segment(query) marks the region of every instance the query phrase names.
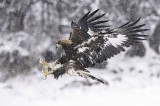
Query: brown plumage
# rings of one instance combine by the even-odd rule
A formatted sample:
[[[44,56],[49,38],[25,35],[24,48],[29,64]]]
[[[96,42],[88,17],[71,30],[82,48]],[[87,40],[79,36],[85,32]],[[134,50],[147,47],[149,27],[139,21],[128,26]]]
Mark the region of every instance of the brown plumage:
[[[74,43],[70,40],[66,39],[61,39],[56,43],[63,46],[64,45],[72,45]]]
[[[46,77],[49,74],[53,74],[56,79],[57,79],[64,74],[77,75],[85,78],[89,78],[99,81],[97,82],[106,83],[102,80],[97,78],[90,74],[90,73],[86,68],[95,66],[96,63],[100,63],[105,61],[110,58],[120,53],[121,52],[125,51],[125,47],[129,47],[135,43],[137,43],[142,40],[146,40],[148,36],[143,34],[143,32],[147,31],[149,29],[144,29],[145,24],[139,24],[137,23],[141,20],[139,19],[133,22],[130,21],[124,24],[119,27],[112,29],[106,28],[109,26],[104,24],[109,20],[101,20],[101,19],[105,14],[100,15],[96,16],[94,15],[100,10],[94,10],[96,11],[86,13],[77,23],[72,21],[71,25],[72,31],[71,31],[69,39],[62,39],[57,42],[57,44],[62,46],[63,52],[62,50],[62,55],[58,59],[51,63],[47,63],[43,60],[40,60],[40,63],[44,65],[45,71],[43,71]]]

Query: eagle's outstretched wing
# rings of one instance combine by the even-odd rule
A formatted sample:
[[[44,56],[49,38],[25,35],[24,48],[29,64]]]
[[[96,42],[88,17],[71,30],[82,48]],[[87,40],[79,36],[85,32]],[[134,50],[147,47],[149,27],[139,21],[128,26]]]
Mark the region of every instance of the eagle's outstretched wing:
[[[141,40],[145,40],[147,37],[147,35],[139,34],[139,32],[147,31],[149,29],[140,29],[146,24],[136,25],[140,20],[141,19],[139,19],[132,23],[128,22],[125,24],[115,29],[109,31],[107,30],[102,31],[97,35],[92,36],[91,38],[87,40],[75,47],[76,51],[77,49],[77,53],[76,57],[77,59],[83,67],[87,68],[88,67],[94,66],[96,63],[100,63],[116,55],[122,51],[125,51],[124,47],[129,47],[129,46],[139,42]]]
[[[106,28],[106,27],[110,27],[108,25],[104,25],[104,23],[108,22],[108,20],[99,20],[106,14],[100,14],[102,15],[93,16],[100,10],[98,9],[92,12],[90,12],[90,11],[83,16],[77,23],[72,21],[71,24],[71,26],[72,30],[70,34],[70,38],[69,38],[73,43],[78,44],[82,43],[85,40],[91,37],[91,34],[90,36],[89,31],[91,31],[95,32],[100,31]]]

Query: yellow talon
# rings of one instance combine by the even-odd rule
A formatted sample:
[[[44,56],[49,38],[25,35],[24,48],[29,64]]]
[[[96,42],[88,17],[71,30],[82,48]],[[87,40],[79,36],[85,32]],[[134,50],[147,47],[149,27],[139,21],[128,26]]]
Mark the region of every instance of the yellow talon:
[[[44,75],[44,79],[46,79],[48,75],[48,72],[44,70],[42,70],[42,72]]]
[[[48,64],[48,63],[41,58],[39,62],[41,63],[43,68],[44,68],[49,65]]]
[[[48,71],[45,70],[46,67],[48,67],[48,63],[41,58],[40,58],[39,62],[41,63],[44,70],[42,70],[42,72],[44,75],[44,79],[46,79],[48,75]]]

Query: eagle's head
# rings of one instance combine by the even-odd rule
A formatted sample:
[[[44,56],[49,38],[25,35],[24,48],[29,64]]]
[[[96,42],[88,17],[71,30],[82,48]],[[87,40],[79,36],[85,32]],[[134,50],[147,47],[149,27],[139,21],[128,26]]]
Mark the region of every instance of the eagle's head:
[[[60,39],[57,43],[56,48],[61,47],[68,46],[72,45],[73,42],[71,40],[65,39]]]

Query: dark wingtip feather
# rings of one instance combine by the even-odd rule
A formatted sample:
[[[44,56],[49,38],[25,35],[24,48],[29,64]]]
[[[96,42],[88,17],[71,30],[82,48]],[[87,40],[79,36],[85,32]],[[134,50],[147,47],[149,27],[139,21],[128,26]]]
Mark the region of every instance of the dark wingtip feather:
[[[131,21],[129,21],[124,24],[118,27],[118,28],[122,28],[129,24]]]
[[[146,25],[147,24],[143,24],[139,25],[127,28],[127,30],[137,29],[142,27]]]
[[[103,14],[98,16],[97,16],[87,21],[89,23],[99,19],[103,17],[106,13]]]
[[[101,20],[103,21],[98,21],[90,23],[88,24],[91,25],[96,25],[105,23],[109,21],[110,20]]]
[[[80,22],[84,20],[86,19],[84,18],[88,18],[87,17],[90,13],[90,11],[88,12],[84,15],[83,16],[79,21]]]
[[[109,27],[109,25],[98,25],[94,26],[94,25],[89,27],[94,28],[100,28]]]
[[[99,9],[97,9],[90,14],[91,16],[93,13],[93,15],[99,11]]]
[[[98,9],[94,11],[89,14],[88,15],[85,19],[86,20],[87,20],[93,16],[95,15],[93,14],[95,14],[100,10]]]
[[[131,33],[142,32],[150,30],[148,29],[136,29],[138,30],[133,30],[127,32]]]
[[[127,35],[129,36],[126,37],[135,37],[133,36],[140,37],[149,37],[149,35],[141,34],[131,34],[133,33]]]
[[[94,11],[99,11],[101,9],[97,9]]]
[[[135,25],[136,24],[140,21],[141,17],[137,19],[137,20],[130,24],[125,27],[130,27]]]
[[[137,41],[140,40],[147,40],[147,38],[140,38],[134,37],[136,38],[130,38]]]

